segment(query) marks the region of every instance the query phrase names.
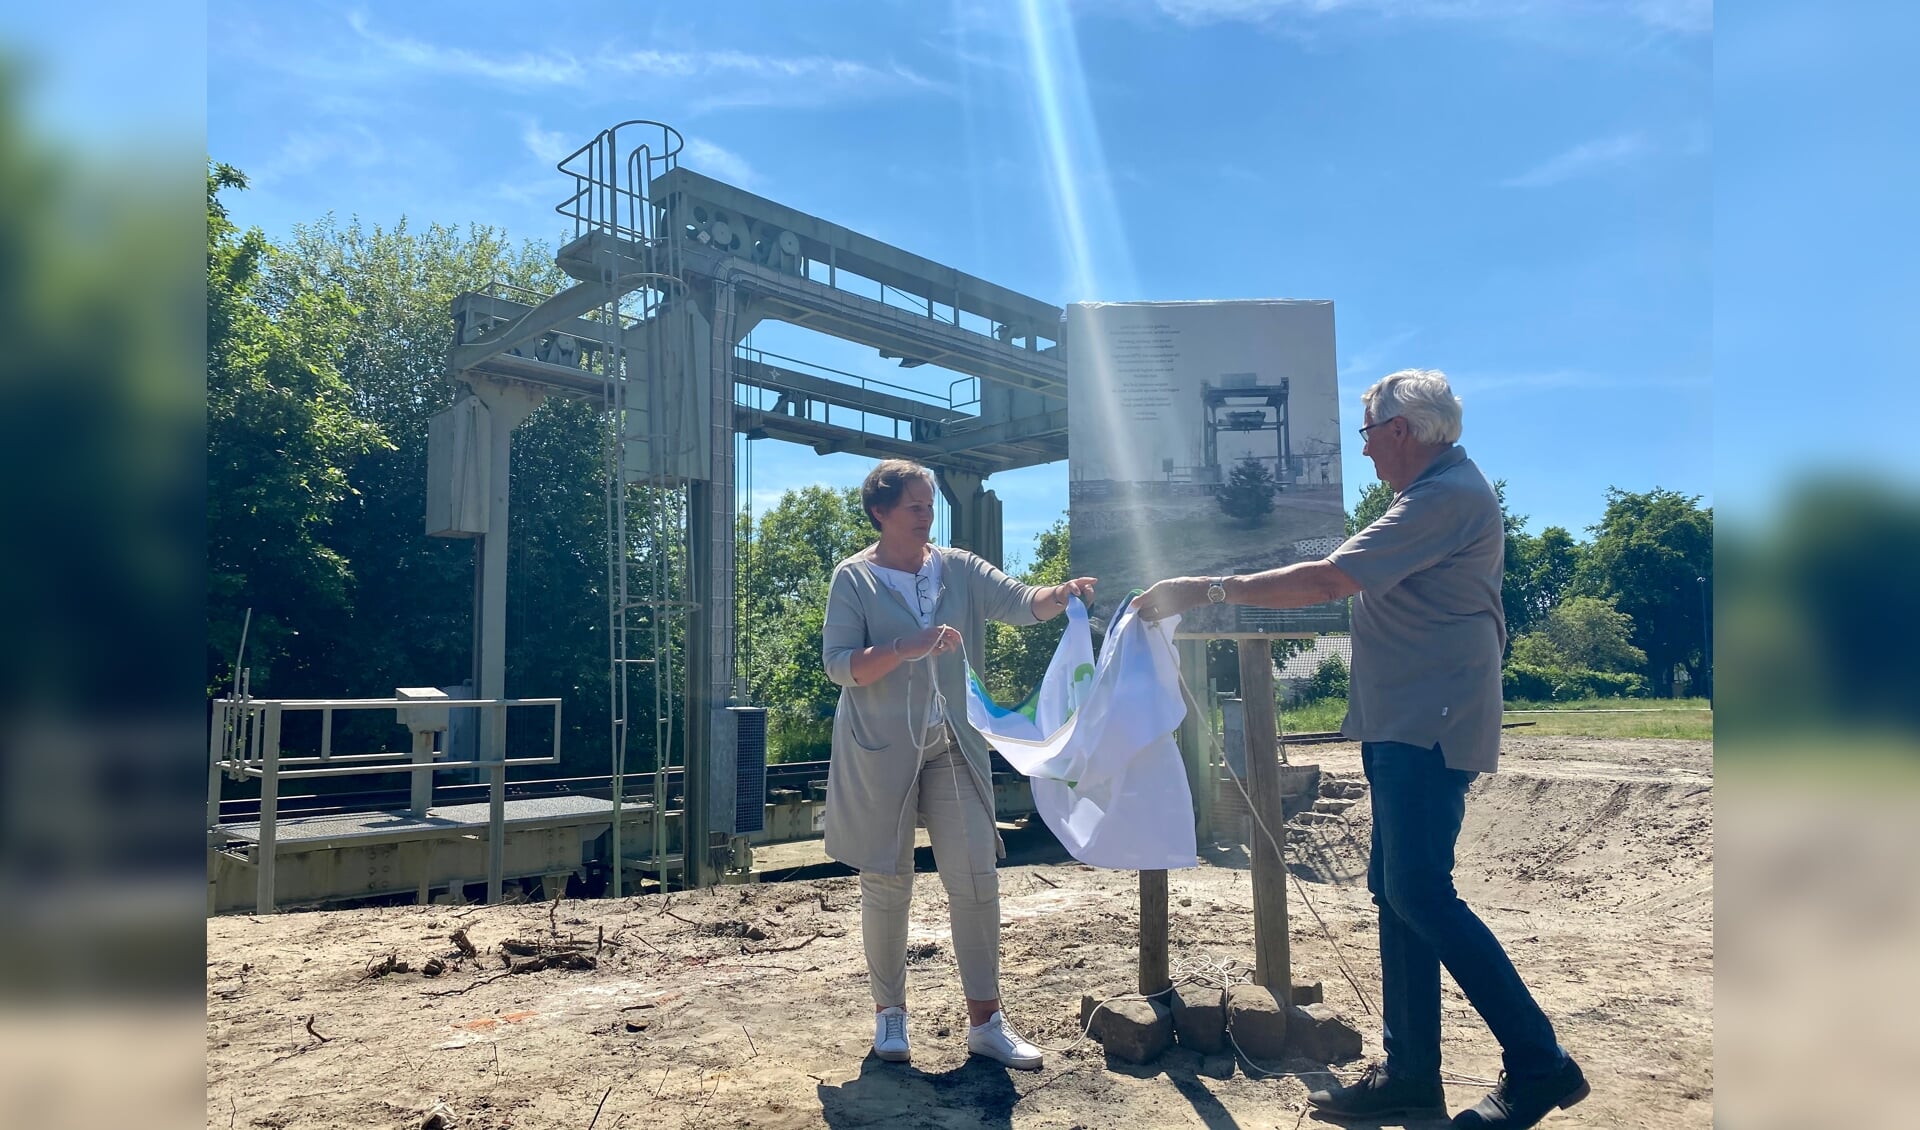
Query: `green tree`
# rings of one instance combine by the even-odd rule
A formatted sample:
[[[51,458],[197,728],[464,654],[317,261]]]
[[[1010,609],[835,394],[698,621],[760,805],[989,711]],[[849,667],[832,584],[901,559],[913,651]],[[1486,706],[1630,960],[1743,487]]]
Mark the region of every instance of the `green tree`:
[[[1584,548],[1563,527],[1549,527],[1536,537],[1509,524],[1506,541],[1506,558],[1503,582],[1503,599],[1510,638],[1518,638],[1539,626],[1569,591]]]
[[[1039,684],[1065,630],[1066,618],[1063,614],[1039,625],[1020,627],[989,621],[983,668],[979,656],[972,659],[990,694],[998,702],[1009,705],[1024,701]],[[1016,577],[1029,585],[1053,585],[1070,579],[1070,529],[1064,516],[1036,536],[1032,563]],[[1096,589],[1096,599],[1117,606],[1125,593],[1100,593]]]
[[[1385,481],[1376,480],[1363,488],[1354,508],[1347,520],[1347,533],[1349,538],[1376,520],[1390,508],[1395,494]]]
[[[1553,526],[1546,529],[1537,537],[1528,587],[1532,611],[1537,616],[1557,606],[1571,589],[1585,548],[1563,527]]]
[[[1256,458],[1248,457],[1235,464],[1229,473],[1228,479],[1215,497],[1222,512],[1242,525],[1253,526],[1260,524],[1273,509],[1273,500],[1277,488],[1273,472]]]
[[[1577,567],[1573,588],[1583,594],[1611,598],[1618,610],[1633,618],[1633,644],[1646,653],[1646,678],[1654,696],[1672,697],[1675,668],[1683,663],[1696,670],[1704,652],[1703,579],[1712,575],[1713,513],[1699,505],[1700,498],[1658,488],[1642,494],[1611,488],[1603,518],[1592,529],[1594,540]]]
[[[503,284],[546,293],[564,283],[547,249],[533,243],[511,244],[502,232],[486,226],[413,228],[404,218],[390,229],[330,217],[296,228],[268,274],[270,287],[291,293],[328,287],[340,290],[357,313],[332,338],[355,415],[376,424],[391,444],[356,461],[350,470],[351,503],[335,510],[328,542],[352,565],[351,602],[340,615],[310,616],[300,629],[324,653],[312,664],[313,689],[353,695],[388,695],[395,686],[456,683],[472,672],[471,626],[475,542],[425,537],[423,528],[428,420],[460,392],[443,374],[453,332],[449,305],[458,293]],[[507,651],[507,693],[565,700],[563,743],[574,770],[605,769],[608,727],[607,559],[603,462],[604,419],[595,404],[551,398],[515,431],[512,450]],[[632,702],[648,702],[653,668],[640,668],[631,685]],[[654,727],[635,717],[636,748],[649,757]],[[674,502],[636,497],[637,511]]]
[[[1611,601],[1589,596],[1576,596],[1557,604],[1545,617],[1537,630],[1513,639],[1512,651],[1513,662],[1546,668],[1583,669],[1607,672],[1625,672],[1644,668],[1647,654],[1631,642],[1634,624],[1629,616],[1615,609]]]
[[[829,576],[839,562],[872,542],[877,536],[861,507],[858,488],[835,489],[814,485],[786,491],[775,505],[764,511],[744,553],[737,554],[744,591],[741,608],[770,614],[803,595],[811,584]]]
[[[738,647],[748,700],[768,707],[770,754],[775,761],[825,758],[830,751],[831,721],[840,690],[826,676],[821,660],[821,639],[831,574],[838,563],[871,542],[876,535],[860,505],[858,488],[807,487],[788,491],[753,524],[746,515],[740,519],[736,558]]]
[[[357,314],[340,286],[316,279],[287,279],[268,286],[266,274],[278,255],[258,229],[240,232],[221,201],[221,192],[246,188],[246,177],[228,165],[211,165],[207,177],[207,491],[208,685],[217,687],[228,679],[248,608],[253,610],[247,657],[260,693],[312,693],[314,668],[324,654],[317,626],[349,617],[353,573],[333,525],[341,509],[357,493],[349,475],[357,459],[393,448],[379,426],[354,412],[352,391],[339,370],[341,349]]]

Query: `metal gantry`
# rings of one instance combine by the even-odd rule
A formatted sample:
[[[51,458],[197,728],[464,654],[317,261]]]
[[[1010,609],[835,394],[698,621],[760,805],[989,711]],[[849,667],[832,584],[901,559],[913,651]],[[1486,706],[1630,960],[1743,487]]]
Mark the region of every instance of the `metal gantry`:
[[[949,507],[953,542],[1000,559],[999,505],[984,481],[998,471],[1064,459],[1066,422],[1061,309],[683,168],[679,133],[659,122],[629,121],[605,130],[558,163],[572,190],[557,208],[575,228],[555,260],[575,285],[538,303],[463,295],[454,304],[461,337],[449,356],[449,375],[488,399],[509,387],[597,400],[605,418],[610,766],[620,804],[636,739],[635,668],[650,666],[656,806],[667,804],[666,773],[684,769],[678,858],[665,821],[655,820],[647,867],[663,879],[674,862],[689,885],[710,882],[725,863],[736,810],[732,705],[738,684],[734,599],[737,436],[784,439],[820,451],[915,458],[933,467]],[[762,320],[782,321],[872,348],[908,369],[930,364],[958,375],[945,404],[864,378],[738,348]],[[502,639],[476,633],[483,691]],[[615,821],[615,889],[627,845]],[[504,483],[506,452],[496,443],[492,482]],[[483,618],[490,586],[504,578],[482,579]]]
[[[825,453],[911,457],[933,468],[949,507],[953,544],[1000,560],[999,503],[985,481],[999,471],[1063,460],[1067,451],[1062,309],[681,167],[682,137],[665,124],[635,119],[606,129],[557,164],[571,191],[556,209],[575,229],[555,259],[572,284],[548,296],[497,286],[456,296],[446,374],[461,392],[430,428],[427,534],[476,540],[472,689],[457,700],[504,701],[511,434],[550,395],[586,401],[600,409],[606,533],[608,756],[613,806],[611,878],[615,894],[625,883],[628,785],[652,710],[649,873],[698,886],[715,881],[739,848],[734,580],[737,439],[777,438]],[[759,321],[784,322],[864,346],[908,370],[931,364],[954,378],[946,398],[739,347]],[[473,759],[498,783],[507,760],[506,729],[495,711],[477,716]],[[667,822],[670,776],[684,794],[676,833]]]

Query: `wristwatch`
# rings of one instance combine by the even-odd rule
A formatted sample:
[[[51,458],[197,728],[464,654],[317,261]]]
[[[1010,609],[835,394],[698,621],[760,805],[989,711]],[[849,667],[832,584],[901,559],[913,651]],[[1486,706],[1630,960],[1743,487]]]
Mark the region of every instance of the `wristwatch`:
[[[1224,586],[1224,578],[1215,578],[1210,581],[1207,590],[1207,596],[1210,603],[1219,604],[1226,602],[1226,592]]]

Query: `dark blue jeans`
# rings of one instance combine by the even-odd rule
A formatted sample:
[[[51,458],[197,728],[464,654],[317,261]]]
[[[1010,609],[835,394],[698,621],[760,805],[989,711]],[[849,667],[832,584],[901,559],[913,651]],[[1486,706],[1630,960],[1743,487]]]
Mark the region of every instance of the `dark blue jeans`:
[[[1374,821],[1367,883],[1378,909],[1382,981],[1383,1035],[1390,1077],[1430,1081],[1439,1075],[1441,1018],[1440,969],[1443,964],[1501,1044],[1505,1069],[1515,1079],[1544,1076],[1558,1070],[1566,1059],[1549,1020],[1537,1005],[1498,940],[1456,893],[1453,880],[1456,841],[1463,822],[1466,791],[1478,774],[1446,768],[1441,750],[1387,742],[1362,744],[1363,767],[1371,788]]]

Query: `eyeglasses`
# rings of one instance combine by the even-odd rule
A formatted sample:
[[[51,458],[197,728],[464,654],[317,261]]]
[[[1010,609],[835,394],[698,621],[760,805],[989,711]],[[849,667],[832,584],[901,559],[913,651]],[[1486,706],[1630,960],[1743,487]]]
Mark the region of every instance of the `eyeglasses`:
[[[1357,429],[1359,434],[1363,440],[1363,445],[1369,438],[1369,432],[1384,425],[1400,417],[1396,416],[1361,427]]]
[[[929,613],[931,606],[931,578],[923,573],[915,576],[915,591],[920,613],[923,617]]]

